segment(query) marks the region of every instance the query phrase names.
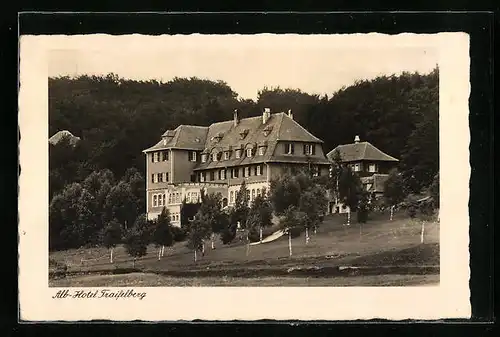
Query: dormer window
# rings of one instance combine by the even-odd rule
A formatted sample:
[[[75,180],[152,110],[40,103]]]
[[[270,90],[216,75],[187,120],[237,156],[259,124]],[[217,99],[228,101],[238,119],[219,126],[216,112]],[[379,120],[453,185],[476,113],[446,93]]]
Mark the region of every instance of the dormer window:
[[[189,161],[194,162],[198,161],[197,160],[197,155],[196,151],[190,151],[189,154]]]
[[[246,156],[248,157],[252,157],[253,153],[253,149],[252,148],[248,148],[246,151]]]
[[[218,133],[218,134],[214,136],[214,139],[218,142],[223,138],[223,134],[222,133]]]
[[[294,154],[294,144],[292,143],[286,143],[285,146],[285,154],[290,154],[288,155]]]
[[[240,134],[240,139],[244,139],[247,135],[249,132],[249,130],[247,129],[245,129],[241,131]]]
[[[265,147],[263,146],[261,146],[260,148],[259,146],[258,153],[260,156],[264,155],[265,151]]]
[[[218,153],[216,152],[215,151],[212,155],[212,161],[216,162],[217,160],[218,162]]]
[[[237,149],[235,152],[235,156],[236,158],[240,158],[241,156],[241,149]]]
[[[230,156],[230,155],[229,151],[225,151],[224,154],[224,160],[229,160]]]
[[[201,159],[202,163],[205,163],[207,160],[207,154],[202,154]]]
[[[264,136],[267,137],[270,133],[272,131],[273,127],[268,125],[268,126],[265,127],[263,131]]]

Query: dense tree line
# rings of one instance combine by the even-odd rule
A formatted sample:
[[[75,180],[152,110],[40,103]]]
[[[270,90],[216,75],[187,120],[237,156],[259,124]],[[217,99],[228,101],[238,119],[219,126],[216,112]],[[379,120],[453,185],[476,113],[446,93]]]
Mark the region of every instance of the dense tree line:
[[[181,124],[209,125],[214,122],[231,119],[233,110],[237,108],[242,117],[259,115],[264,107],[269,107],[274,111],[293,110],[294,118],[311,132],[323,140],[325,153],[340,144],[350,143],[358,135],[389,154],[401,159],[401,170],[411,181],[411,188],[415,191],[430,184],[438,169],[438,121],[439,73],[437,68],[429,74],[405,73],[398,76],[380,76],[372,80],[359,81],[328,96],[312,95],[297,89],[265,88],[259,91],[257,100],[238,99],[236,94],[226,83],[192,78],[176,78],[167,82],[126,80],[111,74],[105,77],[93,76],[49,78],[49,136],[61,130],[67,130],[82,139],[75,153],[71,154],[62,146],[51,147],[51,192],[60,191],[67,183],[81,181],[92,170],[109,169],[119,179],[129,168],[134,167],[144,176],[145,160],[141,151],[155,143],[166,129],[173,129]]]

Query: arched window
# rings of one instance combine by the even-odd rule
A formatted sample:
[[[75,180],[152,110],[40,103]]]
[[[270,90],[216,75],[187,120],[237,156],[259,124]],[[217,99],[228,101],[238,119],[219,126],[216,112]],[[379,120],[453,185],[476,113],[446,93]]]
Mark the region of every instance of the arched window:
[[[253,201],[255,198],[255,189],[252,189],[251,200]]]
[[[257,189],[257,196],[260,196],[261,194],[261,190],[259,189]]]
[[[230,203],[234,203],[234,191],[231,191],[230,194]]]

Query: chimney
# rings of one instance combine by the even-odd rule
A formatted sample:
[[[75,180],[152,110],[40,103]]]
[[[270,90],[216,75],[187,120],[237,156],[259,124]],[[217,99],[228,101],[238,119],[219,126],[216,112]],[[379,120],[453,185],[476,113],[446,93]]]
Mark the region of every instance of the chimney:
[[[238,126],[237,125],[239,122],[238,114],[238,110],[236,109],[235,109],[233,114],[234,126]]]
[[[290,108],[288,111],[288,117],[292,119],[293,121],[293,116],[292,111]]]
[[[270,117],[270,108],[264,108],[263,117],[263,124],[267,123],[267,122]]]
[[[359,143],[360,142],[360,138],[359,135],[356,135],[354,141],[355,143]]]

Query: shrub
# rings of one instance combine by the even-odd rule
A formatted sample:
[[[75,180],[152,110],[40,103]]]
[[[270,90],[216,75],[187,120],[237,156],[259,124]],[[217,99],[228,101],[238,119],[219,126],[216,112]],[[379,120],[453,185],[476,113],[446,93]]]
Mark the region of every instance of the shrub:
[[[410,218],[415,218],[417,211],[416,207],[413,203],[411,204],[407,207],[407,213]]]
[[[294,227],[290,228],[291,233],[291,237],[294,238],[295,238],[300,236],[303,229],[301,226],[296,226],[298,227]]]
[[[221,235],[221,240],[223,244],[229,244],[233,241],[236,236],[236,225],[232,225],[222,230]]]
[[[172,234],[175,242],[180,242],[186,240],[187,236],[187,231],[183,228],[175,226],[172,226],[171,229]]]

